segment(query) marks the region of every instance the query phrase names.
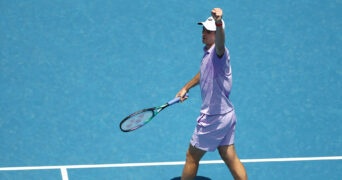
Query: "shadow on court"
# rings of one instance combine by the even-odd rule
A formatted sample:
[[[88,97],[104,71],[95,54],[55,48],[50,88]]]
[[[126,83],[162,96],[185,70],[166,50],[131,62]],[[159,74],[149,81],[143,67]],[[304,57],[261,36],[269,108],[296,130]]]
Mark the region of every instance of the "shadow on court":
[[[195,180],[212,180],[210,178],[201,176],[196,176]],[[181,180],[181,177],[176,177],[171,179],[169,180]]]

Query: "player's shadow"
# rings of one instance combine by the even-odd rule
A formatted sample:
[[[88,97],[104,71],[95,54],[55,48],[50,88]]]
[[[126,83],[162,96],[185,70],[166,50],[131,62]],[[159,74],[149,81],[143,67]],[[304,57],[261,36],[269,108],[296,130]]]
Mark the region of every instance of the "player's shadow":
[[[197,176],[196,175],[195,180],[212,180],[210,178],[201,176]],[[171,179],[169,180],[181,180],[181,177],[175,177]]]

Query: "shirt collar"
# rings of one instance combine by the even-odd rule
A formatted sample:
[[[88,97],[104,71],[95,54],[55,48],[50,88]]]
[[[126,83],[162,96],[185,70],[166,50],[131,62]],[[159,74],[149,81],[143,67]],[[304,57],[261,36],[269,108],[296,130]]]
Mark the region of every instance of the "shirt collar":
[[[212,53],[215,47],[215,44],[213,45],[207,50],[205,46],[204,45],[203,50],[205,54],[209,54]]]

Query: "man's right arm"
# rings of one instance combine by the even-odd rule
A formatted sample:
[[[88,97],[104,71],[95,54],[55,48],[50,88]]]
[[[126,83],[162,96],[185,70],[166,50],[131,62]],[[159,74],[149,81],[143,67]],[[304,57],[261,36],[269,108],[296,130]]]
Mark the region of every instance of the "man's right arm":
[[[189,82],[185,84],[183,88],[176,94],[176,97],[181,97],[181,101],[183,101],[187,99],[187,97],[184,97],[187,92],[193,87],[199,84],[200,78],[200,73],[198,72]]]

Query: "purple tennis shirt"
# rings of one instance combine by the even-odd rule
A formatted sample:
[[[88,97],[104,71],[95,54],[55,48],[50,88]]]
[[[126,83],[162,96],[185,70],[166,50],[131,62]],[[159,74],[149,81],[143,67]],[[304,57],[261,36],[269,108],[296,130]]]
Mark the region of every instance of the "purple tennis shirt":
[[[232,85],[232,74],[231,70],[229,50],[226,47],[224,55],[220,59],[217,55],[215,51],[215,44],[208,50],[204,49],[204,53],[200,69],[200,87],[202,100],[201,113],[208,115],[215,115],[228,113],[234,109],[233,105],[229,99],[229,97]]]

